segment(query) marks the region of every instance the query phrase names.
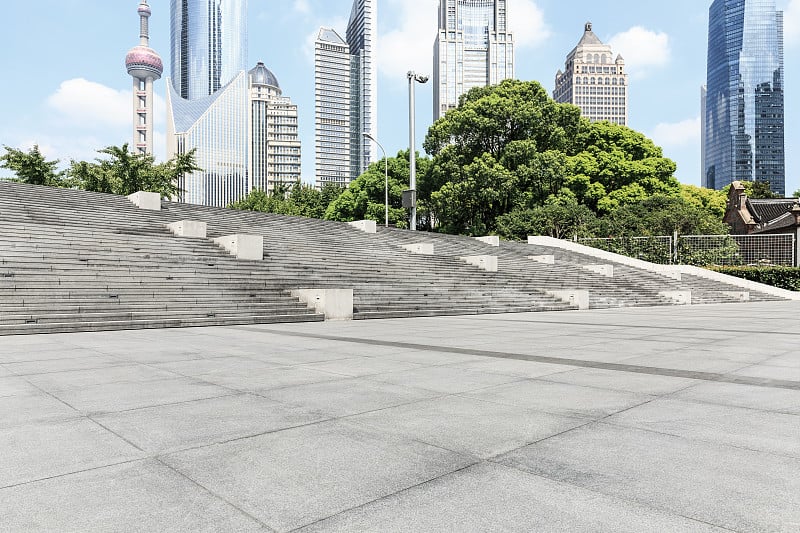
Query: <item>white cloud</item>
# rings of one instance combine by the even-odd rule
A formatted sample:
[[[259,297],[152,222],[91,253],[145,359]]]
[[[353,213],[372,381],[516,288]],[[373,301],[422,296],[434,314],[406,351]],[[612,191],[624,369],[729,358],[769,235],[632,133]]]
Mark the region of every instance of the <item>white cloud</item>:
[[[64,118],[73,121],[75,128],[93,130],[102,128],[132,125],[132,90],[117,90],[107,86],[81,78],[77,78],[62,82],[56,92],[47,98],[47,104]],[[163,122],[166,105],[162,97],[156,93],[154,105],[154,116],[156,123]]]
[[[784,11],[784,36],[787,45],[791,46],[800,44],[800,0],[790,0]]]
[[[388,30],[383,28],[379,37],[378,50],[379,71],[384,75],[395,78],[404,78],[407,70],[414,70],[431,75],[433,50],[438,28],[438,0],[389,0],[380,7],[383,11],[379,15],[383,21],[395,21]],[[545,22],[544,13],[533,0],[509,0],[509,28],[514,32],[517,48],[538,46],[550,37],[551,33]]]
[[[615,35],[609,40],[609,44],[615,52],[622,55],[626,63],[626,69],[633,77],[644,77],[651,68],[662,67],[670,63],[671,57],[670,36],[662,32],[655,32],[639,26],[635,26],[624,32]]]
[[[701,119],[700,116],[674,123],[661,123],[656,126],[650,136],[654,140],[656,144],[663,147],[670,148],[692,145],[699,145],[701,138]]]
[[[308,0],[295,0],[293,7],[296,12],[303,14],[307,14],[311,12],[311,8],[309,4]]]

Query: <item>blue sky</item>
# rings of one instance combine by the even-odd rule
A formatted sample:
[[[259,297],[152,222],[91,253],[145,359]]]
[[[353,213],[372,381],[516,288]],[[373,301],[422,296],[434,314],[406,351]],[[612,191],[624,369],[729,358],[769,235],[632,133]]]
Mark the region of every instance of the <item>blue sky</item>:
[[[131,138],[130,80],[124,69],[124,53],[138,42],[137,0],[35,0],[4,3],[6,30],[2,35],[3,109],[4,119],[0,124],[0,144],[26,148],[37,142],[49,157],[64,159],[93,159],[98,148],[125,143]],[[653,138],[678,165],[678,178],[685,183],[700,184],[700,86],[705,80],[708,1],[645,2],[634,0],[508,0],[517,42],[516,73],[519,79],[540,81],[550,92],[555,74],[579,39],[586,21],[593,21],[595,32],[625,57],[631,78],[630,125]],[[320,25],[331,26],[344,31],[352,0],[249,0],[249,63],[264,61],[277,77],[284,91],[300,108],[304,180],[313,182],[313,38]],[[379,0],[379,139],[390,154],[408,146],[407,91],[406,70],[430,74],[438,0]],[[800,49],[800,0],[778,0],[778,7],[786,10],[786,106],[787,192],[800,189],[800,78],[797,68]],[[169,0],[152,0],[151,45],[162,55],[169,75]],[[417,88],[417,140],[420,147],[432,117],[431,84]],[[165,109],[162,96],[156,106],[156,154],[164,156]],[[165,94],[165,80],[156,83],[157,94]]]

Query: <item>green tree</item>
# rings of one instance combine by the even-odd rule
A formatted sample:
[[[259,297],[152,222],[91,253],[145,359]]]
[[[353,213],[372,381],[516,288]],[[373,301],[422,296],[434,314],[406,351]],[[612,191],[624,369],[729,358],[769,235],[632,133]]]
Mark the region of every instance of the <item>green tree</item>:
[[[350,183],[349,187],[330,204],[325,213],[325,219],[339,221],[372,220],[383,224],[385,220],[385,161],[381,160],[370,165],[364,173]],[[408,227],[408,212],[402,206],[402,192],[409,188],[410,171],[408,151],[400,151],[396,157],[388,158],[389,212],[389,224],[399,227]],[[417,170],[420,175],[428,172],[429,158],[417,157]]]
[[[742,184],[745,188],[745,192],[750,199],[773,199],[781,197],[774,193],[771,189],[768,183],[756,181],[743,181]]]
[[[707,235],[728,234],[728,227],[716,213],[707,209],[694,205],[680,196],[670,196],[657,194],[640,201],[624,205],[601,218],[600,235],[614,237],[666,236],[677,232],[684,235]]]
[[[176,196],[180,192],[179,178],[186,174],[201,170],[195,163],[195,149],[163,163],[156,164],[152,155],[129,152],[127,143],[121,146],[109,146],[97,152],[103,156],[92,163],[83,161],[72,161],[67,173],[72,184],[84,190],[122,195],[127,195],[140,191],[155,192],[166,198]]]
[[[538,235],[548,236],[561,239],[575,236],[582,237],[593,237],[597,230],[599,222],[594,212],[584,205],[574,202],[562,202],[554,201],[541,206],[524,209],[518,209],[497,218],[497,232],[501,237],[511,240],[525,240],[527,236]]]
[[[630,128],[606,122],[592,123],[580,117],[580,110],[572,105],[555,103],[539,83],[507,80],[498,85],[473,89],[461,98],[459,107],[450,111],[430,128],[424,146],[433,159],[428,171],[422,176],[419,189],[421,202],[428,206],[441,231],[456,233],[481,234],[498,231],[498,218],[515,211],[515,221],[522,213],[553,216],[557,209],[535,210],[548,204],[551,198],[569,199],[600,214],[609,213],[625,205],[638,203],[654,195],[680,196],[680,184],[674,177],[676,167],[651,140]],[[508,226],[510,219],[504,219],[504,231],[511,231]]]
[[[310,218],[323,218],[328,205],[339,195],[343,192],[343,188],[337,185],[325,185],[321,191],[310,185],[299,182],[292,184],[277,184],[272,192],[268,193],[260,189],[256,189],[236,202],[232,203],[228,207],[233,209],[248,210]]]
[[[6,153],[0,156],[0,167],[13,171],[18,181],[33,185],[43,185],[59,187],[68,186],[64,173],[57,170],[59,160],[48,161],[41,152],[38,145],[34,145],[27,153],[4,145]]]

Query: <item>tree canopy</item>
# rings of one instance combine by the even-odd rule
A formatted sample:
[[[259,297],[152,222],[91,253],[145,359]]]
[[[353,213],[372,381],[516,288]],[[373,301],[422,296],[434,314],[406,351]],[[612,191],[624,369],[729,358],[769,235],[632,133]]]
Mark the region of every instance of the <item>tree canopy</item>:
[[[48,161],[41,152],[38,145],[34,145],[27,153],[4,145],[6,153],[0,156],[0,167],[10,170],[16,175],[16,181],[33,185],[63,186],[65,178],[64,173],[58,170],[59,160]]]
[[[434,157],[420,181],[420,197],[443,232],[474,234],[496,232],[516,234],[514,221],[533,216],[532,228],[554,218],[557,212],[573,220],[587,221],[589,211],[596,217],[603,216],[624,206],[641,202],[655,195],[681,196],[681,186],[674,176],[676,165],[647,137],[627,127],[605,122],[592,123],[581,117],[579,107],[554,102],[539,83],[505,80],[500,85],[473,89],[461,98],[459,107],[450,111],[430,128],[424,147]],[[539,228],[547,234],[561,234],[570,224],[565,221],[564,225]]]
[[[279,184],[269,193],[261,189],[257,189],[228,206],[233,209],[247,210],[312,218],[323,218],[328,207],[345,189],[335,184],[326,184],[321,190],[299,181],[290,185]]]

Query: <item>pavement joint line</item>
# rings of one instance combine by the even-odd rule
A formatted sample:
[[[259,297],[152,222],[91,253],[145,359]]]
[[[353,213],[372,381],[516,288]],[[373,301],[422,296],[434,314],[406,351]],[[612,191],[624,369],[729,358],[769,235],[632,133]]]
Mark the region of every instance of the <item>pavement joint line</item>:
[[[95,471],[116,466],[141,462],[144,462],[150,459],[149,457],[141,457],[139,458],[116,462],[89,468],[68,472],[44,477],[4,486],[0,486],[0,491],[7,490],[27,485],[43,482],[66,477],[83,473]]]
[[[158,457],[154,457],[154,460],[177,475],[185,479],[208,494],[240,512],[241,513],[265,528],[270,532],[275,533],[278,532],[263,521],[221,495],[211,490],[173,466],[166,463]]]
[[[600,324],[581,322],[555,321],[553,320],[530,320],[508,319],[503,322],[509,322],[529,324],[545,324],[588,327],[607,328],[625,328],[648,329],[679,331],[688,331],[707,332],[707,329],[698,327],[680,326],[665,326],[651,325],[629,324]],[[800,336],[800,332],[774,331],[767,330],[749,331],[740,329],[732,334],[744,336],[757,334],[774,335]],[[469,320],[487,322],[487,320],[479,318],[479,316],[465,316],[461,317],[448,317],[460,320]]]
[[[339,511],[328,516],[311,522],[290,530],[289,533],[297,531],[319,524],[335,517],[340,516],[376,503],[383,500],[393,497],[420,487],[424,485],[458,473],[474,467],[484,461],[478,460],[476,462],[436,476],[388,494],[379,497],[344,510]]]
[[[701,381],[737,384],[779,389],[800,390],[800,381],[780,380],[768,378],[757,378],[719,373],[690,371],[686,370],[602,362],[577,359],[482,350],[379,340],[308,333],[270,330],[263,330],[255,328],[231,326],[231,328],[245,331],[275,333],[293,337],[308,338],[368,345],[415,349],[417,350],[480,356],[498,359],[517,360],[568,366],[608,370],[612,371],[693,379]]]

